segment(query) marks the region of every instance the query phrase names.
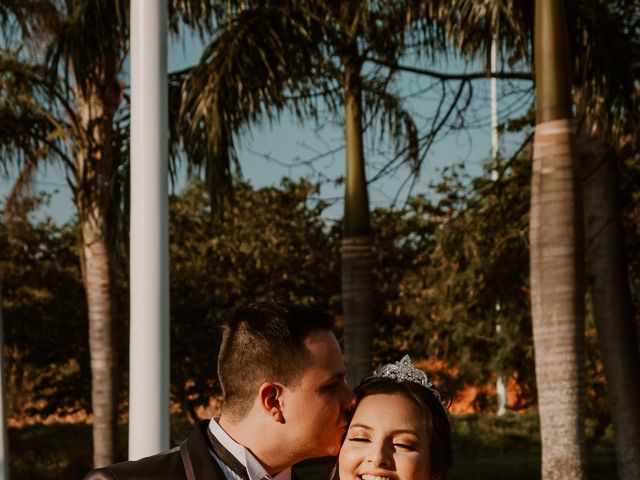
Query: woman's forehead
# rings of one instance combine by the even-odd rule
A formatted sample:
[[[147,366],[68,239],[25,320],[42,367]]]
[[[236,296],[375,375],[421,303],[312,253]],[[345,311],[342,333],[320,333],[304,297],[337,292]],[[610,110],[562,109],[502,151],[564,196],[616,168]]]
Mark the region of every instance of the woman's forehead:
[[[381,428],[389,430],[405,430],[409,429],[416,430],[416,433],[420,433],[425,428],[424,415],[415,402],[402,393],[378,393],[369,395],[361,399],[356,409],[352,420],[352,424],[357,424],[374,428]]]

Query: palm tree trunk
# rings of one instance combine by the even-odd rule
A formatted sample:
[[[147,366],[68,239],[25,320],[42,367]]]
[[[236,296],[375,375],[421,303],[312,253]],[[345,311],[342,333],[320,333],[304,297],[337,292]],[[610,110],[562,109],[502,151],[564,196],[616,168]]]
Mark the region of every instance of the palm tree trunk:
[[[640,479],[640,396],[640,358],[638,350],[638,339],[627,273],[627,266],[617,199],[617,171],[615,153],[603,142],[581,129],[578,133],[577,145],[580,153],[583,183],[586,239],[587,277],[591,293],[594,318],[606,376],[608,398],[614,432],[618,478],[622,480]]]
[[[107,247],[102,234],[100,213],[90,213],[81,222],[82,239],[81,244],[84,280],[88,306],[89,328],[89,341],[92,381],[93,441],[93,462],[95,468],[113,463],[114,435],[114,423],[113,352],[109,261]]]
[[[345,212],[344,237],[342,243],[342,287],[346,365],[349,384],[354,385],[370,373],[372,364],[373,313],[373,264],[372,243],[370,231],[369,206],[365,172],[362,129],[361,93],[359,69],[348,64],[345,70],[345,105],[346,173]]]
[[[542,480],[584,479],[584,298],[582,286],[582,216],[572,141],[568,46],[563,2],[554,0],[536,0],[535,37],[535,63],[537,98],[537,122],[534,143],[530,222],[530,263],[532,316],[542,449]]]
[[[102,98],[92,90],[86,99],[78,93],[76,109],[87,136],[80,142],[76,157],[75,171],[77,187],[75,201],[81,230],[80,247],[83,278],[88,308],[90,361],[92,382],[91,399],[93,418],[93,466],[97,468],[113,463],[114,433],[116,423],[114,379],[114,355],[110,282],[111,278],[109,252],[104,232],[105,221],[101,204],[105,180],[102,172],[109,170],[104,167],[113,161],[111,123],[115,109],[113,99]]]

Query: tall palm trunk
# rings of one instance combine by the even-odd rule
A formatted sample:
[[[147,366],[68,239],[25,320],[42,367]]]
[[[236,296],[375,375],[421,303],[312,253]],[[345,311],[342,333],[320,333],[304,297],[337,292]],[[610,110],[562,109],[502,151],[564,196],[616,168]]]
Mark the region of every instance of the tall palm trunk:
[[[100,189],[104,180],[101,176],[106,169],[104,163],[112,161],[111,130],[112,109],[108,107],[108,103],[96,95],[91,95],[86,99],[78,94],[77,112],[86,133],[85,141],[80,142],[76,157],[76,184],[84,186],[77,189],[75,200],[81,231],[80,246],[83,278],[88,307],[90,360],[92,381],[91,398],[93,418],[93,466],[100,467],[113,463],[115,415],[114,364],[114,351],[112,329],[109,250],[104,234],[104,218],[101,203],[102,199]]]
[[[114,427],[113,349],[109,262],[107,247],[102,233],[100,212],[87,212],[87,217],[81,220],[81,242],[84,282],[88,306],[89,328],[89,341],[92,383],[91,395],[93,416],[93,463],[96,468],[113,463]]]
[[[361,92],[359,67],[347,63],[345,69],[344,91],[345,95],[346,179],[344,233],[342,244],[342,287],[347,375],[349,383],[354,385],[370,373],[372,362],[373,314],[373,260],[370,227],[368,194],[366,182],[363,146]]]
[[[535,75],[537,94],[537,122],[534,143],[530,222],[530,237],[531,253],[530,264],[532,315],[538,397],[542,447],[542,480],[584,479],[584,329],[582,274],[582,222],[580,197],[577,185],[576,164],[572,141],[568,45],[563,2],[554,0],[536,0],[535,31]]]
[[[622,480],[640,479],[640,393],[640,380],[638,339],[629,287],[621,222],[617,199],[617,170],[615,152],[603,142],[582,129],[578,132],[577,145],[580,155],[583,176],[587,269],[587,277],[591,293],[595,323],[605,371],[609,404],[614,432],[618,478]]]

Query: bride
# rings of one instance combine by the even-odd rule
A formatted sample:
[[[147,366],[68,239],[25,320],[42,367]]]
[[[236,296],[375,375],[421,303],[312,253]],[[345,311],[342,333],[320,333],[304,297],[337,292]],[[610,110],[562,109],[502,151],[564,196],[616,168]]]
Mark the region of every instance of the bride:
[[[452,464],[451,430],[447,416],[446,403],[423,371],[414,367],[406,355],[402,360],[385,366],[363,381],[355,390],[357,404],[349,425],[338,459],[339,480],[445,480],[446,471]]]

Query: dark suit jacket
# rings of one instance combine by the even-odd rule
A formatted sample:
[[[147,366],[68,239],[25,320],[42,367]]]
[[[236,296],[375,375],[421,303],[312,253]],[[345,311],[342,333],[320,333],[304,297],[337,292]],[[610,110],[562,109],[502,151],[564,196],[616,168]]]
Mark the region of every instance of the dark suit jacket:
[[[208,449],[206,428],[208,428],[209,420],[205,420],[198,423],[190,435],[179,447],[148,457],[135,461],[128,461],[93,470],[86,476],[85,480],[210,480],[225,480],[224,474]]]

